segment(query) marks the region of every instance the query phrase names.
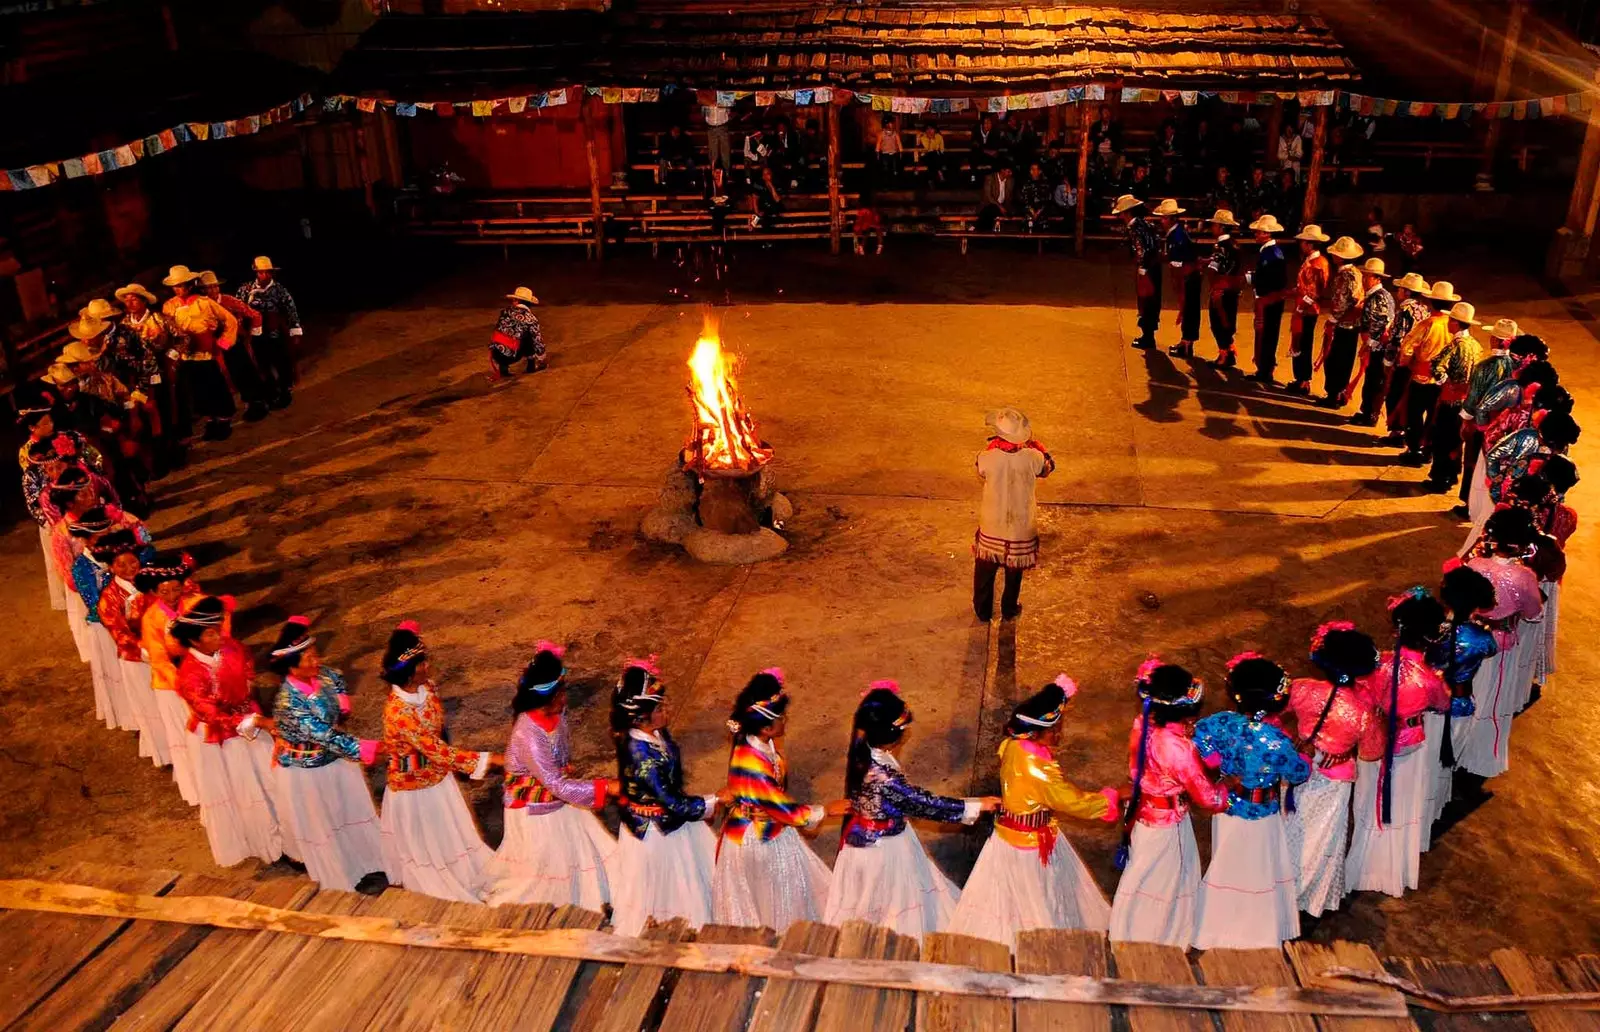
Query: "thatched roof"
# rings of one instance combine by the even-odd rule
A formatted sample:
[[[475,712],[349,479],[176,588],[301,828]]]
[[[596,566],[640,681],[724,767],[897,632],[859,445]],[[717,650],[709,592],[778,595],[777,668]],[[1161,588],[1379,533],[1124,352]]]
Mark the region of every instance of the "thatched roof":
[[[1004,89],[1115,80],[1172,88],[1308,88],[1350,82],[1358,73],[1324,22],[1314,17],[1212,7],[1205,14],[1037,3],[1027,6],[985,6],[974,2],[810,5],[791,0],[641,0],[624,11],[442,17],[385,17],[365,35],[341,67],[341,87],[353,92],[431,89],[460,95],[568,84],[773,89],[823,85],[915,91]]]

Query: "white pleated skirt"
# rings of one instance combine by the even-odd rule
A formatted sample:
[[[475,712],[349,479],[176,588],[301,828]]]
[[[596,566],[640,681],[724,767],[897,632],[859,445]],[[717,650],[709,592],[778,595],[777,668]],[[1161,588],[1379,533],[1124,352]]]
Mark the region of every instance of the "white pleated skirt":
[[[200,728],[188,735],[187,754],[192,761],[200,815],[214,859],[219,866],[230,867],[252,856],[270,864],[286,853],[274,798],[272,767],[273,746],[270,735],[259,734],[254,740],[236,736],[219,743],[207,743]]]
[[[121,675],[116,645],[106,628],[97,622],[86,625],[90,650],[90,669],[94,692],[96,717],[104,722],[108,729],[131,729],[135,727],[121,688]]]
[[[1429,832],[1422,835],[1421,850],[1426,853],[1431,847],[1431,828],[1439,819],[1453,792],[1453,768],[1444,767],[1439,760],[1440,745],[1448,723],[1450,727],[1453,741],[1455,720],[1447,720],[1446,714],[1429,711],[1424,714],[1423,725],[1426,738],[1424,748],[1427,753],[1426,771],[1427,791],[1423,813],[1423,828]]]
[[[48,528],[40,526],[39,533],[47,581],[47,591],[51,609],[58,611],[66,611],[66,601],[67,589],[58,572],[52,557],[51,536]]]
[[[183,800],[191,805],[198,805],[199,797],[191,760],[188,754],[189,738],[188,724],[190,712],[182,697],[174,690],[153,690],[156,712],[168,750],[174,779]]]
[[[481,902],[485,886],[485,868],[493,853],[482,839],[454,775],[450,775],[430,787],[411,790],[386,789],[380,819],[383,868],[389,883],[417,893],[459,902]]]
[[[1467,504],[1471,526],[1464,542],[1456,555],[1464,558],[1482,536],[1488,520],[1495,510],[1495,504],[1489,492],[1485,458],[1481,453],[1474,466]]]
[[[1543,649],[1534,662],[1533,678],[1542,685],[1549,677],[1557,671],[1557,661],[1556,656],[1559,608],[1561,585],[1560,581],[1541,581],[1540,585],[1545,597],[1545,604],[1543,616],[1539,626],[1543,627]]]
[[[1520,633],[1517,642],[1484,662],[1475,674],[1473,682],[1474,713],[1472,717],[1454,722],[1454,729],[1459,733],[1453,736],[1457,766],[1481,777],[1494,777],[1505,772],[1509,765],[1509,739],[1519,697],[1526,697],[1516,687],[1520,676],[1530,668]]]
[[[298,848],[309,877],[325,888],[349,891],[367,874],[384,870],[378,818],[359,763],[341,758],[318,768],[274,767],[280,816]]]
[[[1394,759],[1390,824],[1379,826],[1381,761],[1360,761],[1353,797],[1354,829],[1345,869],[1347,891],[1375,890],[1397,897],[1418,886],[1423,841],[1430,829],[1421,822],[1431,776],[1428,760],[1430,743],[1425,743]]]
[[[1121,875],[1110,910],[1109,931],[1111,940],[1156,943],[1187,949],[1194,937],[1197,925],[1198,894],[1202,876],[1200,859],[1190,816],[1186,813],[1179,823],[1168,825],[1135,824],[1131,830],[1128,862]]]
[[[1250,820],[1225,814],[1213,815],[1212,858],[1199,891],[1194,948],[1274,949],[1300,934],[1296,865],[1287,841],[1281,814]]]
[[[548,813],[530,813],[524,808],[504,809],[504,835],[500,845],[486,865],[486,901],[489,905],[547,903],[557,906],[568,904],[599,912],[613,900],[608,871],[619,849],[617,838],[613,838],[591,810],[565,805]]]
[[[1110,905],[1066,837],[1058,834],[1047,863],[1041,862],[1039,850],[1018,848],[993,833],[987,840],[968,879],[947,930],[951,932],[996,941],[1013,948],[1018,934],[1029,929],[1050,928],[1106,932],[1110,925]]]
[[[613,906],[612,925],[617,935],[638,936],[652,917],[659,923],[678,917],[697,928],[712,921],[712,884],[715,862],[715,838],[705,821],[687,823],[665,835],[654,822],[649,823],[642,840],[624,826],[619,832],[615,857],[609,872]]]
[[[88,663],[91,655],[89,645],[86,617],[88,612],[86,605],[75,589],[67,588],[66,593],[66,611],[69,630],[73,638],[75,647],[81,662]]]
[[[1514,717],[1529,705],[1533,681],[1543,666],[1546,648],[1546,634],[1543,615],[1539,620],[1534,622],[1522,621],[1517,628],[1516,663],[1510,703]]]
[[[860,920],[890,928],[897,933],[919,939],[928,932],[946,931],[961,897],[961,891],[935,866],[922,847],[914,829],[908,824],[900,834],[881,837],[872,845],[862,847],[842,846],[836,859],[825,922],[837,926],[848,920]]]
[[[149,758],[154,766],[161,767],[170,764],[170,753],[151,684],[151,670],[146,662],[119,659],[122,690],[139,729],[139,756]]]
[[[786,827],[770,841],[763,841],[751,833],[742,843],[723,838],[719,844],[713,881],[713,917],[720,924],[770,928],[780,935],[795,921],[821,921],[826,912],[833,873],[793,827]]]
[[[1308,781],[1294,789],[1295,813],[1283,813],[1285,832],[1297,868],[1297,902],[1299,909],[1315,917],[1328,910],[1338,910],[1346,893],[1344,872],[1349,832],[1350,804],[1353,787],[1351,783],[1330,779],[1315,767]]]

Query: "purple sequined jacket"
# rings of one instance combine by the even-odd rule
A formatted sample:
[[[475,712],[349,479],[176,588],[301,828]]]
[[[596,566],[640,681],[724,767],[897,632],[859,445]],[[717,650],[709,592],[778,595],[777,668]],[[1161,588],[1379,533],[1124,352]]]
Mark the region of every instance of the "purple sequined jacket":
[[[551,731],[547,731],[527,712],[516,717],[506,750],[503,802],[507,808],[521,808],[532,814],[551,813],[565,804],[595,809],[604,803],[605,780],[579,778],[569,775],[570,749],[568,725],[564,714]]]

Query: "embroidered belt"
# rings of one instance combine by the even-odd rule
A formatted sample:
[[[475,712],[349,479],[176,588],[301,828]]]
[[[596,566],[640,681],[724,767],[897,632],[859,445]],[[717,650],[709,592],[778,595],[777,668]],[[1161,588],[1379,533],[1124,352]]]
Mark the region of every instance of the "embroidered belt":
[[[876,819],[863,816],[852,811],[843,822],[840,834],[841,845],[845,844],[851,831],[858,828],[872,833],[876,836],[881,836],[890,831],[894,828],[894,821],[889,819]]]
[[[997,826],[1016,832],[1034,834],[1037,839],[1037,846],[1039,858],[1042,865],[1048,865],[1057,838],[1056,829],[1053,822],[1053,813],[1047,809],[1027,814],[1016,814],[1002,809],[996,813],[995,822]]]
[[[627,811],[638,817],[649,819],[661,818],[666,816],[666,810],[660,805],[638,803],[625,798],[619,802]]]
[[[1326,769],[1352,761],[1356,758],[1357,747],[1353,746],[1345,751],[1337,754],[1322,753],[1318,759],[1317,764],[1319,768]]]
[[[180,361],[211,361],[214,355],[210,352],[201,352],[199,353],[191,353],[180,356]]]
[[[1423,727],[1424,722],[1424,714],[1419,713],[1408,717],[1403,718],[1400,722],[1399,727],[1407,729]]]
[[[1246,788],[1237,777],[1229,776],[1223,779],[1231,794],[1241,800],[1256,804],[1277,803],[1280,796],[1280,786],[1277,782],[1268,787],[1260,788]]]
[[[1140,798],[1141,805],[1147,805],[1153,810],[1173,811],[1185,809],[1185,798],[1182,794],[1169,796],[1157,795],[1150,795],[1141,793]]]

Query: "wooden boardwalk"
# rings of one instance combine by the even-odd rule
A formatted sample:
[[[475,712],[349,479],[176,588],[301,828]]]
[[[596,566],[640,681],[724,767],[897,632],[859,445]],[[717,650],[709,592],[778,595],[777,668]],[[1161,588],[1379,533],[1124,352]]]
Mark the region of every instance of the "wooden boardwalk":
[[[1501,1003],[1496,1013],[1455,1014],[1402,1005],[1393,992],[1323,978],[1332,967],[1386,973],[1453,997],[1593,993],[1600,989],[1600,955],[1554,961],[1506,949],[1475,965],[1378,956],[1364,945],[1289,943],[1283,951],[1214,950],[1202,955],[1146,944],[1109,944],[1099,934],[1054,930],[1025,933],[1016,954],[988,940],[937,934],[922,944],[866,924],[793,926],[779,941],[769,930],[717,926],[689,930],[676,921],[650,927],[640,942],[599,934],[603,916],[573,907],[456,905],[395,889],[373,897],[317,889],[303,878],[248,879],[79,865],[58,874],[46,891],[29,891],[25,883],[0,883],[12,909],[0,913],[0,1029],[230,1030],[571,1030],[629,1032],[644,1029],[862,1032],[883,1029],[1121,1032],[1600,1032],[1600,1010]],[[949,971],[954,992],[912,991],[870,985],[692,969],[716,956],[748,956],[762,970],[806,971],[811,957],[859,983],[897,971],[895,984],[935,984]],[[1109,986],[1119,1004],[1014,998],[994,987],[1022,981],[1011,976],[1090,976],[1048,980],[1086,998]],[[107,914],[163,913],[166,919],[44,912],[74,891]],[[1193,1007],[1239,986],[1253,987],[1240,1010]],[[1350,999],[1380,1000],[1387,1016],[1351,1016]],[[615,953],[621,964],[549,954],[565,948],[591,956]],[[519,936],[517,930],[570,929],[556,935]],[[1271,987],[1284,987],[1297,1002],[1287,1009]],[[516,952],[534,938],[545,956]],[[276,930],[244,930],[245,923],[270,921]],[[207,912],[227,928],[191,922]],[[866,961],[920,961],[926,964],[872,965]]]

